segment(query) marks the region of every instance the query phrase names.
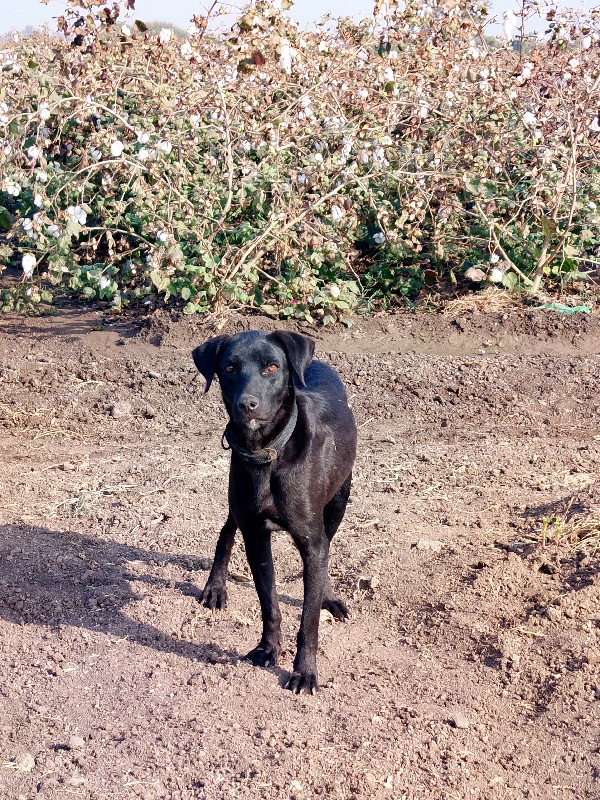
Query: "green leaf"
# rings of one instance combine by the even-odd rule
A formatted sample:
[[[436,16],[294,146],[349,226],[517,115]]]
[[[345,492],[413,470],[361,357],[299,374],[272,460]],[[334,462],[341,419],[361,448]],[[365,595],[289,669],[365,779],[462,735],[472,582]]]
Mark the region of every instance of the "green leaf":
[[[156,271],[152,271],[150,274],[150,278],[152,282],[158,291],[161,292],[165,291],[169,285],[170,281],[169,278]]]
[[[503,274],[502,283],[509,291],[513,291],[517,285],[518,281],[517,275],[514,272],[508,271]]]
[[[542,231],[545,238],[549,239],[556,230],[557,225],[555,220],[551,219],[552,218],[543,217],[541,221]]]
[[[66,222],[65,229],[65,234],[69,239],[73,238],[78,239],[82,231],[81,225],[74,220],[70,219]]]
[[[0,205],[0,230],[6,231],[10,230],[14,221],[14,218],[6,208]]]

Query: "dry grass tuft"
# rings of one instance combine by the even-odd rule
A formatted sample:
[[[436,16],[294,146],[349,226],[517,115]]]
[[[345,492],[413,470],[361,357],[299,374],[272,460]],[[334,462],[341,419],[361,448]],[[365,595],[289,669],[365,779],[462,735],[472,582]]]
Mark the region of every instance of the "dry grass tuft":
[[[589,552],[595,553],[600,550],[600,507],[588,509],[583,513],[571,513],[573,502],[571,499],[564,511],[549,517],[543,517],[540,521],[540,531],[535,537],[535,541],[540,543],[544,546],[553,545],[557,547],[571,547],[577,549],[584,549]]]
[[[454,318],[472,310],[490,313],[498,313],[515,306],[522,304],[519,295],[493,286],[489,286],[482,290],[449,301],[443,305],[442,311],[444,315]]]

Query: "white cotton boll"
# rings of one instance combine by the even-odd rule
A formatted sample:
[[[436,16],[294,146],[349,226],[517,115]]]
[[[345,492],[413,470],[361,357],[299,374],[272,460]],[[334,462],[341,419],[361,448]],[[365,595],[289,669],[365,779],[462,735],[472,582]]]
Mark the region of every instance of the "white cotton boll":
[[[373,235],[373,240],[375,243],[379,245],[384,243],[386,239],[386,235],[382,232],[378,232],[374,234]]]
[[[157,232],[156,236],[157,240],[164,243],[166,242],[168,238],[168,234],[164,231],[163,232],[162,230]]]
[[[98,282],[100,290],[103,290],[107,288],[111,284],[111,280],[107,277],[103,275],[100,277]]]
[[[42,183],[46,183],[48,180],[48,175],[46,172],[42,171],[38,171],[36,174],[37,179]]]
[[[523,80],[527,80],[531,77],[532,71],[531,65],[525,64],[523,67],[521,74],[519,77]]]
[[[42,122],[48,120],[51,115],[47,102],[42,102],[38,109],[38,114]]]
[[[495,253],[490,256],[490,262],[493,264],[498,263],[500,259],[499,255]]]
[[[522,118],[523,123],[528,127],[532,127],[537,124],[537,120],[535,115],[531,112],[525,112]]]
[[[327,287],[328,289],[330,294],[334,300],[338,299],[340,295],[340,287],[336,284],[331,284]]]
[[[331,217],[333,222],[339,222],[344,216],[344,211],[340,206],[336,205],[332,205],[331,210]]]
[[[87,215],[84,209],[80,206],[69,206],[66,212],[73,220],[81,225],[85,225],[87,220]]]
[[[146,144],[149,142],[150,138],[150,134],[146,132],[142,131],[138,131],[140,132],[137,132],[137,142],[140,144]]]
[[[590,36],[585,36],[582,40],[581,44],[583,49],[586,50],[590,48],[592,44],[592,37]]]
[[[53,225],[49,225],[46,229],[47,233],[57,238],[60,234],[60,230],[58,225],[54,224]]]
[[[181,56],[187,59],[191,58],[193,54],[193,48],[189,42],[184,42],[180,48],[180,52]]]
[[[159,35],[159,40],[161,44],[167,44],[171,40],[173,32],[170,28],[161,28]]]
[[[131,29],[125,24],[121,26],[121,32],[124,36],[129,37],[131,36]]]
[[[166,154],[170,153],[172,149],[172,143],[166,140],[161,140],[156,145],[157,149]]]
[[[595,132],[600,132],[600,119],[597,115],[592,121],[589,126],[589,130]]]
[[[149,157],[149,150],[146,148],[142,148],[137,154],[137,158],[140,162],[144,163]]]
[[[517,26],[517,20],[516,16],[513,11],[508,11],[503,14],[504,20],[503,26],[505,35],[508,40],[512,40],[514,30]]]
[[[490,276],[490,280],[495,283],[501,283],[503,278],[503,274],[502,270],[497,267],[491,270]]]
[[[28,148],[27,153],[28,157],[31,159],[38,159],[41,153],[40,152],[39,148],[34,145]]]
[[[362,100],[366,100],[368,98],[369,94],[367,89],[365,88],[361,88],[363,89],[359,89],[357,93],[357,97]]]
[[[394,71],[391,67],[386,67],[383,72],[383,77],[385,82],[390,83],[388,82],[392,82],[395,80],[395,76]]]
[[[25,276],[30,276],[35,268],[37,261],[36,256],[30,253],[28,253],[22,256],[22,269]]]
[[[91,159],[95,162],[99,161],[102,157],[102,153],[100,149],[95,147],[92,147],[90,151],[90,155]]]
[[[44,203],[42,195],[38,193],[34,197],[34,205],[37,207],[42,208],[44,205]]]
[[[120,141],[117,140],[111,144],[111,148],[110,148],[112,156],[117,157],[121,156],[123,152],[124,148],[124,144]]]
[[[5,184],[5,191],[9,194],[15,197],[19,195],[21,191],[21,187],[18,183],[11,179],[8,179]]]
[[[283,40],[280,45],[279,52],[279,59],[278,63],[281,70],[290,76],[292,69],[292,50],[289,43],[285,40]]]

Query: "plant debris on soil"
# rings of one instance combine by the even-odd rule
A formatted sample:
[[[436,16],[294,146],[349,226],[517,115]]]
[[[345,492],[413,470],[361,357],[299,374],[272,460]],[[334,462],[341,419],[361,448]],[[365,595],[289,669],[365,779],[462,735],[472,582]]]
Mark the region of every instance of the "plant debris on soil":
[[[140,330],[92,311],[66,310],[51,318],[0,317],[0,444],[3,466],[0,525],[0,796],[8,800],[261,798],[277,800],[413,798],[417,800],[600,798],[600,319],[596,313],[567,315],[507,307],[491,314],[467,309],[444,315],[384,315],[358,321],[351,330],[295,328],[316,337],[318,357],[332,363],[346,383],[361,435],[352,498],[331,552],[331,580],[352,611],[346,625],[322,615],[319,656],[321,693],[297,697],[282,688],[291,669],[302,598],[301,564],[287,533],[274,534],[273,545],[283,617],[284,653],[277,669],[256,669],[242,659],[260,636],[260,611],[239,536],[232,555],[227,611],[213,614],[198,603],[220,527],[226,518],[229,455],[220,446],[225,418],[217,386],[206,395],[191,360],[191,349],[211,335],[251,328],[275,329],[283,324],[264,318],[235,316],[205,323],[156,313]]]

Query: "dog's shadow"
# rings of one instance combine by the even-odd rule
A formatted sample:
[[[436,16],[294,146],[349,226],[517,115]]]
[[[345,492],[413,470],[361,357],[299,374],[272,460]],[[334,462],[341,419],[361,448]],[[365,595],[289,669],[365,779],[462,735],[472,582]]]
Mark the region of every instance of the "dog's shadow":
[[[231,662],[239,658],[241,654],[223,650],[211,642],[196,643],[174,637],[148,623],[137,621],[124,612],[125,607],[144,598],[132,590],[132,581],[156,587],[173,587],[172,580],[155,575],[162,566],[174,564],[185,570],[208,569],[211,561],[191,556],[156,553],[68,531],[56,531],[25,525],[2,525],[0,529],[0,617],[18,625],[69,626],[84,628],[127,639],[147,647],[207,663]],[[202,592],[190,582],[181,581],[174,584],[174,589],[200,600]]]

